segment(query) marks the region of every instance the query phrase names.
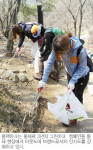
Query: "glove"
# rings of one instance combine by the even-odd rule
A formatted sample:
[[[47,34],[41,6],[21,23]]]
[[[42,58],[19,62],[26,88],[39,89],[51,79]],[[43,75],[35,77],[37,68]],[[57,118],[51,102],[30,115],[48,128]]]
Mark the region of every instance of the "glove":
[[[38,88],[38,92],[41,92],[41,89],[42,91],[46,84],[46,83],[41,80],[40,82],[39,80]]]
[[[16,53],[17,53],[21,50],[20,49],[18,46],[16,49]]]
[[[71,91],[75,88],[74,84],[70,83],[69,83],[67,87],[67,89],[69,93],[70,95],[71,93]]]

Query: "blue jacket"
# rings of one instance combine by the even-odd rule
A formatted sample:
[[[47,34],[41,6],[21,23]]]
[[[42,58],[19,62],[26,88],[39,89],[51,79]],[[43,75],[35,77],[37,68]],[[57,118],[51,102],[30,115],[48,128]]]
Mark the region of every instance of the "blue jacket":
[[[71,79],[69,82],[73,83],[74,85],[78,80],[79,79],[85,76],[89,71],[89,67],[87,65],[87,53],[85,49],[86,48],[83,48],[77,58],[77,51],[80,46],[81,45],[82,45],[78,38],[76,37],[71,37],[71,38],[75,43],[74,47],[70,49],[65,53],[63,55],[63,59],[66,71],[72,78]],[[47,82],[48,76],[51,70],[51,68],[54,62],[55,58],[55,54],[53,50],[52,51],[47,61],[46,66],[42,79],[42,81]]]

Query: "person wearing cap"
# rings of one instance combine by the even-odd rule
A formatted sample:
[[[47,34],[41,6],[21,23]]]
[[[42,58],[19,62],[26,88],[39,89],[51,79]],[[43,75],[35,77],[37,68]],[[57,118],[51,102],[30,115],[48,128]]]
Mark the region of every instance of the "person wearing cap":
[[[60,56],[64,59],[63,60],[67,74],[67,78],[68,82],[67,89],[69,93],[72,91],[73,91],[75,95],[79,100],[82,104],[83,102],[83,94],[84,90],[87,85],[89,78],[89,67],[87,65],[87,53],[85,48],[83,47],[79,55],[77,57],[77,53],[78,49],[82,44],[78,38],[73,36],[69,38],[68,36],[64,35],[65,36],[59,35],[53,39],[53,49],[50,55],[46,64],[46,67],[41,81],[39,81],[38,88],[38,90],[45,87],[48,78],[49,72],[50,74],[51,67],[56,57],[57,57],[59,60]],[[73,123],[76,123],[75,119]]]
[[[43,25],[37,23],[33,23],[29,22],[26,23],[22,21],[16,25],[15,24],[12,28],[13,37],[13,41],[14,43],[18,34],[19,38],[19,42],[17,47],[16,50],[17,54],[19,52],[22,45],[24,41],[25,37],[26,37],[30,38],[32,42],[36,42],[37,40],[38,44],[38,48],[39,47],[42,41],[43,37],[44,36],[42,36],[45,30],[43,26]],[[35,56],[34,66],[35,72],[35,73],[39,73],[38,60],[39,51],[38,51]],[[38,35],[36,37],[32,35],[34,34],[32,33],[36,34]],[[41,30],[41,26],[42,28],[42,33]],[[41,31],[41,35],[40,33]]]
[[[28,22],[29,23],[26,23],[22,21],[18,24],[16,26],[15,24],[12,28],[13,36],[13,42],[15,42],[17,34],[18,36],[19,34],[19,39],[20,37],[18,45],[16,50],[19,50],[21,47],[24,41],[25,37],[31,38],[30,39],[34,42],[35,42],[41,38],[42,34],[42,32],[40,36],[39,35],[41,31],[41,26],[43,28],[41,24]],[[33,36],[33,32],[35,34],[37,34],[37,36]]]
[[[37,73],[34,77],[33,75],[34,79],[39,80],[43,79],[42,78],[43,73],[44,69],[44,62],[47,61],[48,58],[51,52],[52,48],[52,43],[53,39],[56,35],[60,34],[64,35],[64,32],[61,30],[57,28],[56,28],[48,27],[50,28],[46,28],[44,33],[43,40],[42,42],[39,50],[40,50],[39,65],[39,72],[38,76]],[[59,77],[59,72],[58,63],[56,59],[54,62],[55,73],[54,74],[50,74],[50,77],[55,80],[58,81]],[[34,34],[34,37],[38,36],[36,35],[38,34]]]

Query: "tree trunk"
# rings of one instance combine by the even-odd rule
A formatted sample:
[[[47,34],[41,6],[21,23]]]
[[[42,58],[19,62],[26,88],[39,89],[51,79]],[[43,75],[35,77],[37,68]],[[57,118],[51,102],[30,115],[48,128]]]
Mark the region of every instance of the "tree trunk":
[[[9,0],[7,1],[3,0],[3,2],[2,15],[0,17],[1,26],[1,30],[4,36],[8,39],[7,42],[7,54],[5,55],[10,56],[12,55],[13,46],[12,31],[11,32],[12,25],[17,23],[17,16],[18,14],[21,1],[22,0]],[[5,4],[9,6],[8,7],[5,11]]]
[[[5,55],[9,56],[12,56],[13,44],[12,31],[11,32],[12,25],[17,23],[17,16],[19,9],[21,1],[22,0],[16,0],[14,1],[14,5],[13,5],[11,0],[11,4],[13,6],[8,6],[10,7],[9,10],[9,15],[11,15],[7,18],[10,19],[9,25],[10,24],[8,27],[9,29],[8,35],[7,48],[7,54]]]
[[[80,18],[79,29],[78,38],[80,38],[81,32],[82,20],[82,9],[81,7],[80,14]]]
[[[8,40],[7,43],[7,52],[6,56],[7,56],[11,57],[12,55],[13,46],[13,42],[12,33],[10,29]]]
[[[80,38],[81,32],[82,23],[83,13],[83,8],[86,2],[86,0],[82,1],[83,0],[79,0],[80,6],[80,18],[79,29],[78,38]]]

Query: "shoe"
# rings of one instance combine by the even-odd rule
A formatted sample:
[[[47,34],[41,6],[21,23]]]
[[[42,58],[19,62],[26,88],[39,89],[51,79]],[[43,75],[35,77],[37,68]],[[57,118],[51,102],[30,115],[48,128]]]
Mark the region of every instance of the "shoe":
[[[40,81],[42,78],[42,77],[39,73],[34,76],[33,74],[33,78]]]
[[[76,118],[75,120],[71,120],[69,124],[71,126],[76,124],[77,120]]]
[[[62,124],[63,126],[68,127],[75,125],[77,121],[77,119],[73,120],[72,119],[68,125],[63,123]]]

